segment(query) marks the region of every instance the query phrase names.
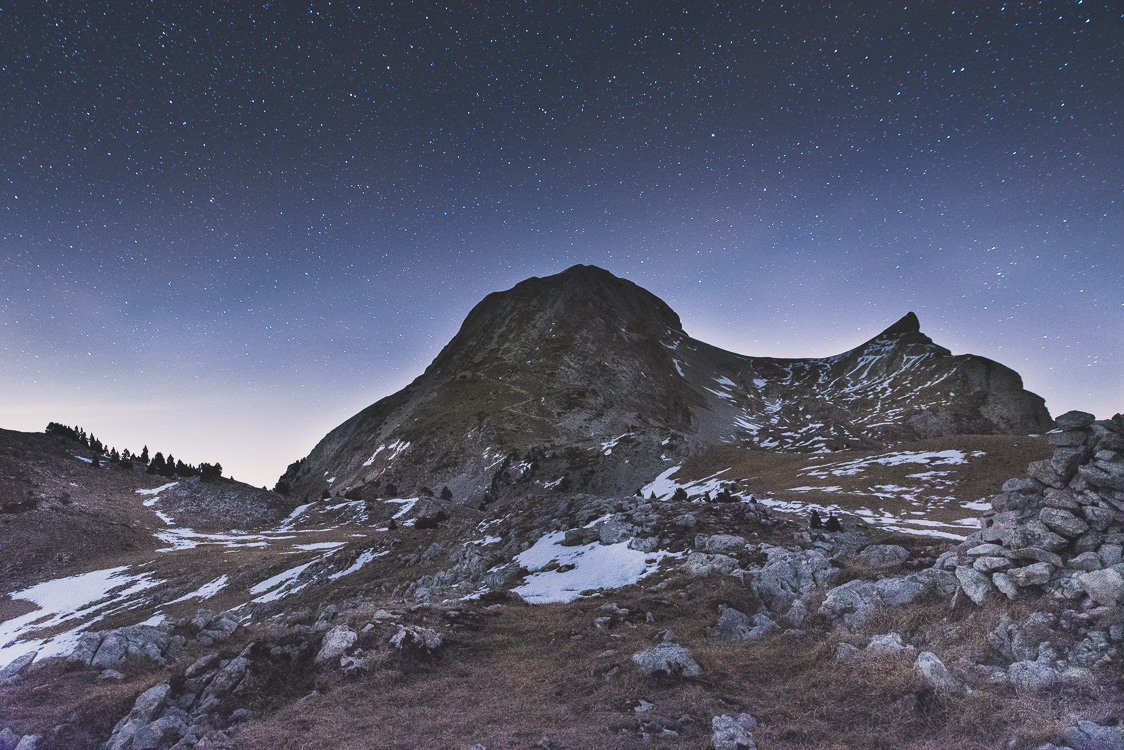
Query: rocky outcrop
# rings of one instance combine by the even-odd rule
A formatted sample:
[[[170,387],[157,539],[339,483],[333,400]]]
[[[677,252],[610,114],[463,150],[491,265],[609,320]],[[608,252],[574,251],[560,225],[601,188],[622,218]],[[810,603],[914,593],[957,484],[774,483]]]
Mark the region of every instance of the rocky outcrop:
[[[970,536],[955,553],[941,560],[946,567],[953,566],[964,594],[977,604],[995,594],[1013,598],[1025,592],[1045,593],[1059,601],[1077,604],[1085,597],[1096,606],[1117,607],[1124,598],[1124,415],[1097,422],[1090,413],[1070,412],[1057,418],[1059,428],[1045,437],[1055,447],[1052,458],[1029,464],[1027,476],[1006,481],[1001,493],[991,498],[992,511],[983,517],[980,531]]]
[[[180,657],[188,643],[209,646],[226,641],[238,629],[238,621],[233,614],[199,610],[193,617],[181,620],[168,621],[155,625],[137,625],[108,630],[83,633],[68,658],[71,662],[79,662],[100,669],[110,669],[122,663],[128,657],[135,657],[163,663]]]

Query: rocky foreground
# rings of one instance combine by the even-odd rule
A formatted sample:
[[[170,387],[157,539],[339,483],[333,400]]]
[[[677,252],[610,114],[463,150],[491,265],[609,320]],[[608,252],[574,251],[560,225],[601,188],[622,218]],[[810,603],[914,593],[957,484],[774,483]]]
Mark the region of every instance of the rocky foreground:
[[[566,495],[530,513],[511,505],[489,517],[441,517],[441,504],[419,505],[412,524],[386,531],[386,553],[371,563],[373,576],[344,587],[347,558],[286,596],[167,620],[86,632],[66,658],[20,657],[0,671],[0,748],[131,748],[414,747],[803,748],[1124,748],[1122,656],[1124,629],[1124,416],[1102,421],[1071,411],[1047,437],[1055,452],[995,494],[979,530],[951,550],[943,540],[894,534],[847,519],[837,531],[785,516],[738,492],[663,500]]]

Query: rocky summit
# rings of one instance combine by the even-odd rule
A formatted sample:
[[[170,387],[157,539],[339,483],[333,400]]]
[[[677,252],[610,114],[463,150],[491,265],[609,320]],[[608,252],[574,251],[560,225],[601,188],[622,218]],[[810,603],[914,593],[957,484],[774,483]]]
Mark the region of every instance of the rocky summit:
[[[542,486],[558,483],[573,491],[617,492],[641,485],[657,468],[720,445],[807,452],[876,447],[905,440],[961,434],[1030,433],[1046,431],[1053,424],[1041,398],[1023,389],[1020,376],[1005,366],[975,355],[954,356],[921,333],[917,317],[911,312],[866,343],[834,357],[789,360],[733,354],[687,336],[676,313],[651,293],[600,268],[578,265],[552,277],[527,279],[506,292],[490,294],[469,313],[460,330],[422,375],[403,390],[372,405],[327,434],[309,456],[292,465],[281,480],[282,488],[309,499],[330,491],[377,498],[388,484],[400,489],[448,486],[455,497],[478,503],[518,483]]]
[[[922,335],[912,314],[848,353],[823,359],[783,360],[732,355],[687,337],[675,313],[647,291],[598,269],[581,266],[486,297],[422,377],[334,430],[269,491],[223,478],[216,467],[109,450],[85,431],[52,423],[44,434],[0,432],[0,750],[198,750],[348,748],[795,750],[809,748],[1124,750],[1124,420],[1070,411],[1055,420],[1009,369],[980,357],[952,355]]]

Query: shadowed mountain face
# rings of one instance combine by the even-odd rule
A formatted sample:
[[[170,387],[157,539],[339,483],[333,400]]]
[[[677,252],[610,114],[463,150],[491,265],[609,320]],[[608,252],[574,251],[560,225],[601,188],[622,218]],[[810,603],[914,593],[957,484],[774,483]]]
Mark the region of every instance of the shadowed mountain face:
[[[330,432],[306,458],[290,467],[281,480],[294,494],[317,498],[325,491],[367,498],[448,486],[457,500],[476,503],[514,487],[597,492],[631,491],[676,461],[719,444],[788,451],[821,451],[882,445],[897,441],[954,434],[1026,433],[1047,430],[1053,424],[1041,398],[1023,389],[1020,375],[998,363],[972,355],[954,356],[922,334],[912,312],[860,347],[834,357],[791,360],[741,356],[689,338],[674,311],[648,291],[596,267],[576,266],[552,277],[527,279],[508,291],[490,294],[470,312],[460,330],[420,377],[401,391],[374,404]]]

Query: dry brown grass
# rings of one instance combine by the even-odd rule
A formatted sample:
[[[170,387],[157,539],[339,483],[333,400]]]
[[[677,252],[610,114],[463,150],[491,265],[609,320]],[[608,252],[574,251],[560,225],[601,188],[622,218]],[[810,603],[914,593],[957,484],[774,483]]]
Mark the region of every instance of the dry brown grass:
[[[238,739],[248,748],[464,748],[480,741],[491,750],[534,747],[542,738],[575,748],[707,747],[712,716],[749,711],[760,721],[754,735],[761,749],[904,749],[1030,747],[1057,737],[1077,701],[1087,707],[1106,706],[1120,686],[1024,696],[1003,688],[980,688],[971,695],[938,695],[915,675],[912,659],[904,656],[865,656],[847,664],[834,660],[840,636],[811,630],[804,636],[779,635],[755,642],[728,645],[709,640],[704,633],[716,620],[718,603],[752,607],[750,596],[728,578],[671,579],[667,589],[651,593],[635,588],[618,591],[612,600],[638,614],[601,631],[592,625],[604,598],[566,604],[483,609],[480,629],[462,636],[432,660],[421,663],[394,661],[353,679],[323,670],[314,690],[243,730]],[[984,633],[998,620],[999,608],[949,612],[947,602],[931,600],[915,607],[884,610],[849,641],[864,642],[873,633],[897,631],[922,647],[940,652],[955,674],[957,652],[939,650],[951,631],[971,649],[982,649]],[[656,642],[660,630],[671,627],[703,668],[699,679],[685,680],[643,676],[631,662],[631,654]],[[655,704],[650,713],[633,712],[640,698]],[[644,624],[643,613],[651,612],[656,622]],[[659,736],[667,728],[679,737]]]

